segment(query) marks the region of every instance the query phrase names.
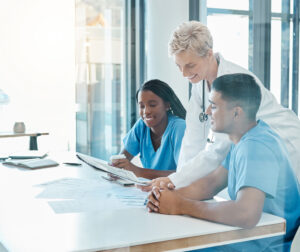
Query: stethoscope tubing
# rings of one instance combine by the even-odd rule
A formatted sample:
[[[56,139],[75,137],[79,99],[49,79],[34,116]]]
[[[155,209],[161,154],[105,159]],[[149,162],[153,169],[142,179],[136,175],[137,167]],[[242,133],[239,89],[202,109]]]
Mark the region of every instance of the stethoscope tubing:
[[[202,80],[202,111],[199,115],[199,121],[202,123],[208,120],[208,116],[205,112],[205,82],[206,81]]]

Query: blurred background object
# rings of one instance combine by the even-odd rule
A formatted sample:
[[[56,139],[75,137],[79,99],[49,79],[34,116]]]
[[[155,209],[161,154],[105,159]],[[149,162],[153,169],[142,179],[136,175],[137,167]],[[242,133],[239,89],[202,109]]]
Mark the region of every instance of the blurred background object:
[[[10,100],[8,95],[1,89],[0,90],[0,106],[2,106],[4,104],[8,104]]]

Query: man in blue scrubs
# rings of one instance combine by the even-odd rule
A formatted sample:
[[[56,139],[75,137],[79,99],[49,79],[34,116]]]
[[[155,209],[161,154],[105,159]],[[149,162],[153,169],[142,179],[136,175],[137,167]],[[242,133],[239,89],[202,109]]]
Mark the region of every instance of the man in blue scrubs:
[[[206,112],[210,115],[211,129],[216,132],[227,134],[233,143],[231,149],[223,163],[214,171],[190,185],[179,189],[173,190],[166,188],[153,188],[152,194],[149,195],[149,201],[147,207],[152,211],[167,214],[182,214],[244,228],[251,228],[258,224],[262,211],[286,218],[286,235],[206,249],[202,251],[289,251],[291,243],[300,223],[300,187],[289,160],[288,153],[280,137],[263,121],[256,121],[256,114],[261,101],[260,89],[253,77],[246,74],[231,74],[219,77],[213,83],[210,98],[210,105]],[[228,185],[228,190],[231,201],[210,203],[201,201],[202,200],[211,198]]]

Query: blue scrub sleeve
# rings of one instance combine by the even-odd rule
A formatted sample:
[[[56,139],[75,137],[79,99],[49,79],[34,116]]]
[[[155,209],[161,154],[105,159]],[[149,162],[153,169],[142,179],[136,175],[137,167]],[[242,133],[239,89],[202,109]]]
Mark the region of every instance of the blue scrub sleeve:
[[[225,159],[224,160],[221,165],[226,169],[229,170],[230,159],[232,150],[234,146],[233,143],[230,148],[230,150],[227,155]]]
[[[131,154],[133,156],[135,156],[140,153],[140,143],[143,126],[143,122],[140,118],[127,134],[124,138],[123,141],[125,150]]]
[[[177,167],[179,155],[181,147],[182,141],[185,131],[186,126],[185,121],[181,120],[177,122],[175,128],[172,133],[172,137],[173,153],[174,160]]]
[[[247,140],[247,143],[242,144],[239,148],[236,153],[235,159],[236,181],[236,194],[243,187],[254,187],[266,193],[266,196],[271,198],[275,197],[279,176],[278,178],[280,166],[276,157],[275,153],[267,146],[264,143],[252,140]]]

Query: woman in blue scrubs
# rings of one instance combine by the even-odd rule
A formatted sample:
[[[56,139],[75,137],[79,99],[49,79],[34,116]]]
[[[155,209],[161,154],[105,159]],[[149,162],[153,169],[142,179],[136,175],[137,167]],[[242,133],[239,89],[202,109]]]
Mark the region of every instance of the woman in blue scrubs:
[[[137,91],[136,98],[139,108],[140,119],[135,124],[123,139],[124,147],[122,152],[127,158],[114,160],[112,164],[116,167],[122,168],[134,172],[136,176],[151,179],[167,176],[176,170],[181,144],[185,129],[185,119],[186,111],[176,95],[169,85],[159,80],[155,79],[147,82]],[[134,156],[140,154],[141,162],[144,168],[137,166],[130,162]]]

